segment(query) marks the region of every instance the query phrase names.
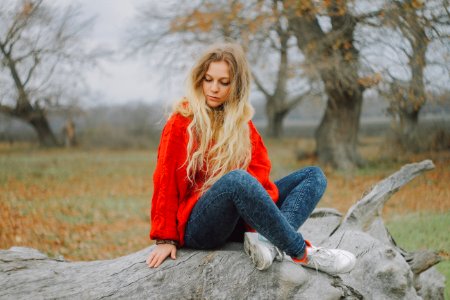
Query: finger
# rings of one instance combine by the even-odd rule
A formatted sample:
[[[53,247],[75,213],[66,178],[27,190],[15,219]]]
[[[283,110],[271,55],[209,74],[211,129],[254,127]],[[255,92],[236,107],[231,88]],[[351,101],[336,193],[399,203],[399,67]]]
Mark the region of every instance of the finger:
[[[153,251],[149,256],[147,260],[147,263],[150,267],[151,265],[151,263],[157,255],[157,252],[155,251]]]
[[[159,256],[155,255],[150,262],[149,267],[155,267],[156,262],[157,264],[158,257]]]
[[[165,259],[166,257],[164,256],[160,256],[162,257],[159,257],[157,262],[155,266],[154,267],[156,268],[160,266]]]
[[[146,264],[148,265],[153,257],[154,256],[154,252],[153,252],[149,254],[146,260]]]
[[[176,248],[172,250],[171,253],[171,258],[175,260],[176,258]]]

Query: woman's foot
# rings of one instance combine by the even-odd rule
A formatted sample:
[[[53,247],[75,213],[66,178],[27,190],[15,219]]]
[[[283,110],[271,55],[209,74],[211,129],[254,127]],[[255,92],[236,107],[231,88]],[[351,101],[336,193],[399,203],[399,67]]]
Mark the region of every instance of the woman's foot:
[[[293,258],[293,261],[298,263],[306,267],[315,269],[333,275],[339,274],[346,273],[350,272],[354,267],[356,263],[356,258],[354,254],[345,250],[339,249],[330,249],[319,247],[312,246],[309,242],[307,242],[306,253],[306,257],[301,259]]]
[[[264,270],[270,267],[275,259],[282,260],[283,256],[282,252],[265,238],[261,235],[255,232],[246,232],[244,239],[244,250],[251,258],[253,263],[258,270]]]

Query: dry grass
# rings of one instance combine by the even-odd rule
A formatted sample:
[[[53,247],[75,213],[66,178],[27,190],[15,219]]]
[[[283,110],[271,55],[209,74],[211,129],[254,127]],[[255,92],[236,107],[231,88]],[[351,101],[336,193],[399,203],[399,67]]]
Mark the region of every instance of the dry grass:
[[[147,237],[149,225],[148,219],[149,201],[152,191],[151,176],[155,157],[153,153],[142,151],[125,152],[101,151],[86,152],[74,150],[51,150],[47,151],[37,150],[29,151],[25,149],[13,151],[3,148],[0,158],[0,194],[2,199],[0,203],[0,248],[7,248],[14,245],[34,247],[52,255],[62,255],[69,259],[86,260],[113,258],[147,246],[149,241]]]
[[[344,213],[365,194],[370,188],[381,180],[395,172],[405,164],[430,159],[435,163],[435,169],[420,176],[400,189],[387,203],[384,211],[387,215],[404,214],[421,211],[438,212],[446,212],[450,211],[450,171],[450,151],[434,152],[423,153],[418,155],[398,154],[398,156],[388,155],[383,151],[382,145],[383,139],[370,137],[361,140],[360,153],[367,161],[366,166],[351,173],[346,173],[335,171],[328,167],[323,168],[328,180],[327,190],[319,205],[325,207],[333,207]],[[297,141],[293,140],[286,140],[282,141],[268,141],[268,149],[274,165],[273,170],[274,179],[285,175],[294,170],[309,165],[316,165],[317,161],[313,154],[314,144],[312,140]],[[298,149],[302,149],[300,154]]]

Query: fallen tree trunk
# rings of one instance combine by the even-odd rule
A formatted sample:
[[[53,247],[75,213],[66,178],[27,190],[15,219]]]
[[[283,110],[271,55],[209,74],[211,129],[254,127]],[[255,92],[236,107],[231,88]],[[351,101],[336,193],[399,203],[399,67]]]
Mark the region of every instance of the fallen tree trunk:
[[[396,190],[422,172],[434,168],[430,160],[408,165],[379,183],[347,212],[345,218],[335,209],[316,209],[300,231],[315,244],[352,251],[357,257],[357,263],[353,271],[347,274],[334,276],[301,267],[286,259],[280,263],[276,261],[268,271],[257,271],[242,250],[242,244],[232,243],[217,251],[203,251],[180,249],[177,260],[169,260],[157,269],[148,269],[145,260],[152,247],[112,260],[85,262],[72,262],[50,258],[34,249],[14,247],[0,252],[0,299],[63,298],[100,299],[104,298],[197,299],[391,299],[443,299],[444,277],[431,266],[439,262],[440,257],[432,251],[409,253],[397,246],[383,223],[381,212],[383,205]]]

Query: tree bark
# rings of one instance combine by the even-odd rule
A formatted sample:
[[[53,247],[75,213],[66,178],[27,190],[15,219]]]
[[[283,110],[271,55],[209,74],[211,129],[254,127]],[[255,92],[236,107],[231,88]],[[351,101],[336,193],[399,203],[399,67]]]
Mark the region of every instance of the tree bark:
[[[363,161],[357,151],[357,141],[362,103],[362,94],[355,96],[350,95],[345,97],[345,91],[343,95],[337,95],[333,98],[329,98],[325,113],[317,130],[315,135],[317,152],[320,162],[326,164],[330,164],[335,168],[343,170],[349,170],[357,166],[363,165]]]
[[[315,69],[323,81],[328,98],[326,110],[316,134],[316,144],[318,157],[321,162],[345,170],[351,169],[362,164],[362,160],[357,151],[357,137],[359,129],[359,122],[363,97],[364,86],[360,84],[358,73],[359,67],[359,52],[353,45],[353,35],[357,24],[355,18],[351,15],[346,6],[346,1],[332,1],[328,8],[332,26],[331,31],[326,33],[322,31],[314,11],[309,8],[314,6],[311,1],[307,1],[308,5],[301,6],[289,17],[289,23],[297,39],[297,44],[308,59],[311,68]]]
[[[391,112],[398,115],[398,122],[394,130],[399,143],[405,151],[419,152],[422,147],[420,139],[417,132],[419,120],[419,115],[421,108],[425,105],[427,98],[425,89],[424,70],[426,66],[426,53],[430,40],[427,35],[425,25],[430,22],[420,19],[426,17],[419,17],[411,1],[407,1],[404,3],[397,3],[398,6],[408,5],[406,9],[399,9],[398,20],[398,27],[410,44],[411,52],[408,56],[408,63],[411,73],[411,79],[407,82],[402,82],[396,79],[391,85],[391,90],[394,94],[391,103]]]
[[[17,118],[28,123],[33,127],[37,134],[40,145],[46,147],[54,147],[59,145],[49,125],[47,118],[43,109],[39,107],[38,103],[36,102],[35,106],[31,106],[30,97],[26,90],[24,81],[20,77],[17,68],[15,60],[11,57],[11,53],[7,52],[2,44],[0,44],[0,49],[5,58],[6,61],[17,91],[17,100],[14,108],[3,105],[2,111],[13,117]]]
[[[37,134],[38,138],[39,144],[44,147],[53,147],[60,146],[48,122],[45,111],[39,107],[39,105],[32,106],[29,101],[28,97],[23,90],[20,94],[21,100],[18,100],[16,107],[7,109],[8,107],[4,106],[2,111],[10,116],[17,118],[31,125]]]
[[[275,49],[279,52],[279,62],[274,93],[269,93],[263,86],[259,80],[254,76],[257,88],[263,93],[266,99],[266,115],[268,120],[267,127],[267,135],[272,138],[281,138],[283,131],[283,121],[289,111],[295,107],[296,105],[288,106],[288,96],[287,87],[289,68],[289,60],[288,51],[289,47],[288,42],[291,36],[289,32],[282,28],[280,18],[279,16],[275,25],[275,31],[278,36],[280,44],[279,49]],[[274,1],[274,7],[277,7],[277,1]],[[274,12],[277,12],[276,8],[274,8]]]
[[[29,120],[29,122],[33,127],[37,133],[39,142],[41,146],[48,147],[54,147],[59,146],[59,144],[50,127],[47,119],[43,113],[39,112]]]
[[[424,81],[424,69],[426,65],[426,52],[428,41],[423,28],[417,28],[412,45],[413,53],[410,59],[410,66],[412,74],[411,80],[409,84],[409,89],[406,101],[406,105],[400,106],[399,118],[400,120],[400,126],[402,135],[401,139],[405,149],[415,152],[419,151],[421,148],[420,142],[417,133],[419,118],[419,114],[426,101],[426,95]]]
[[[2,284],[0,299],[65,298],[101,299],[106,298],[163,299],[356,299],[443,299],[444,277],[432,267],[441,259],[434,252],[426,251],[408,253],[398,246],[384,225],[381,216],[383,206],[393,193],[420,173],[434,167],[430,160],[408,165],[379,183],[349,210],[344,218],[337,210],[324,208],[315,210],[299,231],[314,244],[334,248],[346,249],[357,256],[356,266],[350,273],[333,276],[311,269],[307,269],[295,264],[287,257],[281,262],[276,262],[266,271],[257,271],[242,250],[242,244],[232,243],[216,251],[200,251],[189,249],[179,249],[176,260],[168,260],[157,269],[148,269],[145,260],[152,247],[112,260],[85,262],[70,262],[60,258],[50,258],[34,249],[14,247],[8,250],[0,250],[0,280]]]
[[[399,118],[397,128],[394,128],[394,132],[398,142],[400,143],[402,149],[409,152],[417,152],[421,149],[419,138],[418,131],[418,127],[420,109],[413,109],[409,110],[404,108],[398,112]]]
[[[267,130],[267,136],[273,138],[279,138],[282,136],[283,130],[283,122],[287,113],[287,111],[283,110],[277,110],[276,108],[276,104],[274,104],[270,101],[268,99],[266,102],[266,114],[268,119]]]

